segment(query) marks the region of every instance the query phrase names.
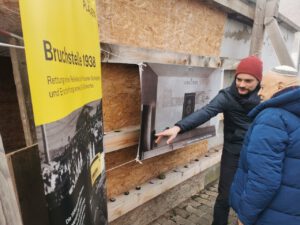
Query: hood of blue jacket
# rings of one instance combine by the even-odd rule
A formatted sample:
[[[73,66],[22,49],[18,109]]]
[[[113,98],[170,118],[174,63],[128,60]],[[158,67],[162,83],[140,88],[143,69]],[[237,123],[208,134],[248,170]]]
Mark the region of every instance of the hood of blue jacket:
[[[286,110],[300,117],[300,86],[291,90],[283,91],[283,93],[280,93],[274,97],[266,101],[261,103],[252,110],[248,115],[248,116],[253,118],[263,110],[267,108],[281,108]]]

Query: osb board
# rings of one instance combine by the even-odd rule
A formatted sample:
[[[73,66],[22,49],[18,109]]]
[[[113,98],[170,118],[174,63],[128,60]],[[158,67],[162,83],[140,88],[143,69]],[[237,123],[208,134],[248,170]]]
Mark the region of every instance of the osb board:
[[[104,128],[105,132],[119,129],[125,127],[132,126],[140,124],[140,106],[141,102],[140,97],[141,94],[140,91],[139,70],[137,65],[112,64],[108,64],[102,63],[102,79],[103,101],[103,108]]]
[[[184,165],[184,164],[201,156],[207,152],[207,141],[203,141],[196,144],[191,145],[181,149],[142,161],[144,164],[140,164],[134,161],[127,164],[124,163],[135,159],[137,148],[128,148],[111,153],[106,154],[105,162],[107,166],[107,194],[109,198],[115,196],[138,186],[151,179],[180,165]],[[118,165],[122,165],[123,164],[125,165],[118,167]]]
[[[97,11],[100,30],[100,38],[101,42],[129,45],[138,47],[159,49],[192,54],[200,55],[219,56],[221,43],[226,19],[226,13],[206,4],[202,1],[196,0],[153,0],[149,1],[139,0],[113,0],[97,0]]]
[[[1,21],[0,25],[0,29],[6,31],[12,32],[17,34],[21,34],[21,24],[20,17],[18,0],[0,0],[0,21]]]
[[[16,89],[14,81],[11,62],[10,58],[6,57],[0,57],[0,69],[1,67],[0,74],[0,132],[2,136],[4,148],[6,153],[7,153],[25,146],[25,142],[23,132],[22,124],[20,116],[20,112],[17,98]]]

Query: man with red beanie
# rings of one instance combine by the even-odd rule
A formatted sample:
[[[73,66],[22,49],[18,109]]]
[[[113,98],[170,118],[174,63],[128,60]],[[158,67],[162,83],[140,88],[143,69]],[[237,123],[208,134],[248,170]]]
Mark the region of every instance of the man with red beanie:
[[[259,104],[260,100],[257,94],[260,88],[260,82],[262,78],[262,61],[258,58],[254,56],[249,56],[249,57],[242,59],[237,67],[235,75],[235,79],[231,86],[221,90],[207,105],[191,114],[175,124],[172,128],[168,129],[156,134],[157,138],[156,142],[158,143],[162,137],[166,136],[168,137],[167,144],[170,144],[176,137],[179,132],[182,133],[197,127],[206,122],[219,113],[224,113],[224,141],[221,162],[220,177],[219,181],[218,194],[214,208],[213,222],[212,225],[227,225],[229,210],[230,209],[228,200],[230,187],[238,165],[239,157],[245,135],[252,120],[247,115],[255,106]]]

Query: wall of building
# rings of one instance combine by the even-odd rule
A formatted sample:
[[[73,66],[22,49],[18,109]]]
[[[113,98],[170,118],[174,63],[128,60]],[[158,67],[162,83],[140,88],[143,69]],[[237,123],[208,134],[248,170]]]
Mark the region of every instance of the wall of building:
[[[143,48],[162,50],[174,52],[208,56],[219,56],[226,18],[226,13],[212,6],[196,0],[157,0],[149,1],[135,0],[131,1],[121,0],[110,1],[106,0],[97,0],[97,7],[101,42]],[[207,150],[207,140],[145,161],[142,165],[134,161],[137,151],[137,145],[118,150],[106,154],[107,176],[107,191],[109,197],[113,197],[130,189],[177,166],[182,165],[204,154]],[[102,63],[103,87],[103,107],[105,132],[119,131],[127,127],[140,125],[140,95],[139,72],[137,65]]]

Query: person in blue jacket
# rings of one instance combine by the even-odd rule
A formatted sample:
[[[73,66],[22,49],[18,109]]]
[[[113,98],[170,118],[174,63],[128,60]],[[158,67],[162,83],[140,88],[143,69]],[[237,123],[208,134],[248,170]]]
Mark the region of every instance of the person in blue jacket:
[[[245,138],[240,157],[239,165],[232,184],[230,194],[230,204],[237,214],[238,218],[238,224],[249,225],[300,225],[300,84],[298,72],[293,68],[285,66],[279,66],[266,73],[263,77],[261,84],[261,88],[258,94],[263,102],[253,109],[248,116],[255,118]]]
[[[259,104],[260,100],[257,94],[260,87],[259,84],[262,77],[262,61],[258,58],[254,56],[250,56],[241,60],[237,67],[234,80],[231,86],[223,89],[205,106],[179,121],[171,128],[157,134],[156,133],[157,138],[156,142],[159,142],[164,136],[168,137],[167,144],[171,143],[176,137],[179,132],[182,133],[192,129],[208,121],[219,113],[223,113],[224,117],[224,139],[223,150],[221,160],[220,178],[219,180],[218,195],[214,206],[213,225],[228,225],[229,203],[229,193],[231,184],[238,165],[239,156],[245,134],[252,120],[247,115],[249,111]]]

